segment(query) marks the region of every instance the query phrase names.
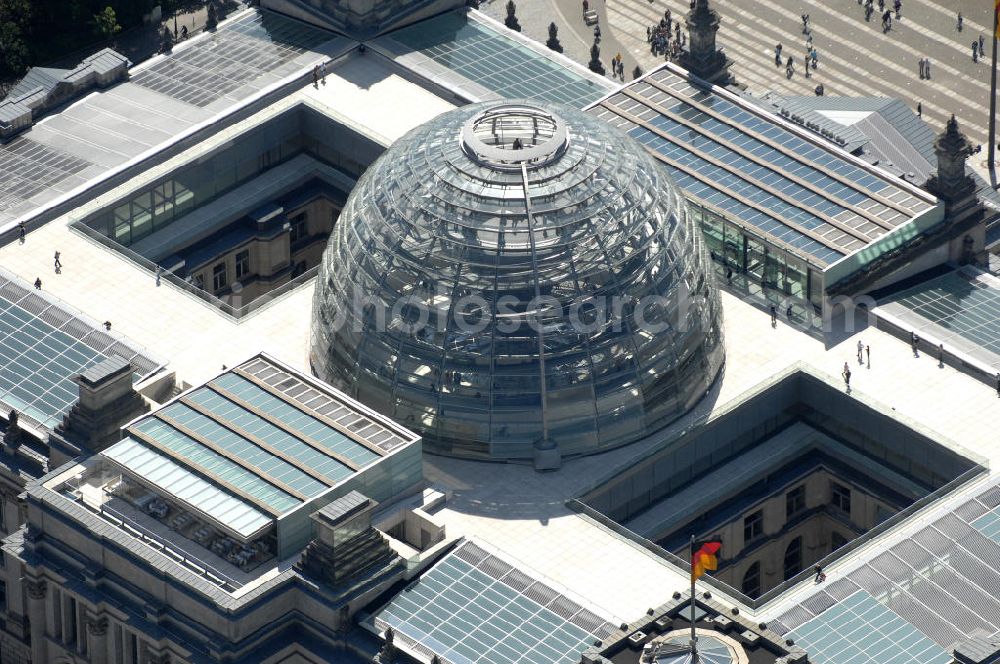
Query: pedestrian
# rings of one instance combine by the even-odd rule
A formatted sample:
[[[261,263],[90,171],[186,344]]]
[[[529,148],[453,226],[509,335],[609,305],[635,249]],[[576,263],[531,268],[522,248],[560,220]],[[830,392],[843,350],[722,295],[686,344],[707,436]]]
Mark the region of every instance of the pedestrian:
[[[781,66],[781,58],[782,44],[778,43],[775,47],[775,66]]]
[[[998,372],[996,376],[996,389],[998,397],[999,399],[1000,397],[1000,372]],[[37,282],[37,287],[40,287],[40,282]]]
[[[978,42],[978,46],[980,54],[981,55],[983,55],[985,46],[984,38],[982,34],[980,34],[979,37]]]
[[[878,0],[878,4],[879,10],[880,12],[884,11],[885,7],[885,1],[883,0]]]
[[[777,311],[775,306],[771,304],[770,309],[771,321],[772,327],[776,327],[777,319]]]
[[[155,284],[158,288],[161,284],[162,267],[157,266],[155,274]]]
[[[926,79],[925,72],[925,64],[924,59],[925,58],[921,57],[918,62],[919,74],[921,80]]]
[[[789,305],[786,310],[786,316],[787,320],[791,321],[792,319],[793,309],[791,305]]]
[[[957,16],[957,21],[956,25],[957,31],[961,32],[963,28],[963,17],[961,12],[959,9]]]
[[[865,351],[867,360],[867,365],[869,369],[871,368],[870,355],[870,346],[866,345],[865,347]]]
[[[314,66],[312,72],[313,84],[318,90],[319,80],[319,76],[318,72],[319,70],[318,66]]]
[[[850,384],[851,372],[849,368],[845,364],[845,368],[843,373],[843,377],[847,390],[850,391]]]
[[[804,73],[805,77],[808,78],[810,77],[809,61],[808,56],[804,59],[804,68],[805,66]]]
[[[60,251],[55,251],[54,256],[54,269],[57,274],[61,273],[61,269],[62,265],[60,259]]]
[[[939,366],[944,366],[944,350],[943,343],[940,343],[938,349],[938,356]]]
[[[326,64],[325,62],[320,65],[320,72],[321,82],[324,86],[326,83]]]
[[[37,277],[34,283],[34,286],[37,290],[41,290],[42,284],[40,277]],[[998,388],[998,391],[1000,391],[1000,388]],[[1000,375],[997,376],[1000,377]]]
[[[918,101],[917,108],[918,117],[922,117],[922,103]]]
[[[929,58],[924,58],[924,68],[925,78],[930,81],[931,78],[931,62]]]
[[[817,68],[818,62],[818,51],[813,47],[810,52],[811,62],[812,60],[812,66],[814,70]]]
[[[103,323],[103,324],[107,331],[111,331],[110,330],[112,326],[111,322],[108,320]]]
[[[974,40],[972,43],[972,59],[974,63],[978,62],[978,41]]]
[[[859,339],[857,343],[857,357],[859,364],[863,363],[863,359],[864,343]]]
[[[911,332],[911,346],[914,357],[919,357],[918,353],[919,337],[915,332]]]
[[[820,583],[825,581],[826,577],[825,573],[820,565],[815,565],[814,569],[815,575],[815,583]]]
[[[19,240],[20,244],[24,244],[26,240],[26,230],[25,225],[23,221],[18,223],[19,236]]]
[[[583,13],[585,14],[588,12],[589,8],[589,4],[588,0],[582,0]]]

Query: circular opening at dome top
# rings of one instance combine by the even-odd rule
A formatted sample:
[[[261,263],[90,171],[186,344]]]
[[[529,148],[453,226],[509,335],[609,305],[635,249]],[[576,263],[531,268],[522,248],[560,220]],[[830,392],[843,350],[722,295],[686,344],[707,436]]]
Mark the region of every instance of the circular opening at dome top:
[[[505,105],[486,110],[467,121],[462,127],[461,140],[465,153],[476,162],[499,170],[519,170],[523,164],[530,168],[537,168],[558,159],[566,150],[568,143],[568,132],[565,122],[558,116],[535,107],[520,105]]]

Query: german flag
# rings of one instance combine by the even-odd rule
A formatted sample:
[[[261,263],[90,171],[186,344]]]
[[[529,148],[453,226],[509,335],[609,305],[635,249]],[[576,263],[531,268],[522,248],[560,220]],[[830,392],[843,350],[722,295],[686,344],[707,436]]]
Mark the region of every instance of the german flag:
[[[693,581],[700,577],[708,570],[713,571],[717,569],[718,565],[718,560],[717,555],[721,548],[721,542],[717,541],[709,541],[701,544],[699,548],[692,547],[692,566],[691,573]]]

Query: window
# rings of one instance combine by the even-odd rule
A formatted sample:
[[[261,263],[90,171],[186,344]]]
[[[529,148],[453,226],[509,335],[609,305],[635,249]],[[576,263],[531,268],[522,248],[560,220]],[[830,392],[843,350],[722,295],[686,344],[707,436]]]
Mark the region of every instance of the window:
[[[235,271],[237,281],[247,275],[250,271],[250,258],[249,249],[236,253],[235,262],[236,264]]]
[[[758,510],[744,519],[744,541],[745,545],[763,534],[763,512]]]
[[[833,506],[849,515],[851,511],[851,492],[848,488],[836,483],[831,483],[831,501]]]
[[[213,291],[219,291],[226,287],[228,282],[227,275],[226,264],[224,263],[217,264],[213,269]]]
[[[796,537],[787,546],[784,556],[784,579],[787,580],[799,573],[802,569],[802,537]]]
[[[305,213],[301,213],[289,219],[289,223],[291,228],[290,237],[290,243],[294,245],[299,241],[307,237],[308,233],[307,221]]]
[[[831,531],[831,552],[835,551],[847,544],[847,539],[837,531]]]
[[[746,571],[742,579],[741,589],[743,593],[751,598],[757,598],[760,594],[761,589],[760,580],[760,562],[754,562]]]
[[[786,494],[786,517],[790,517],[805,509],[805,486],[800,486],[793,489]]]

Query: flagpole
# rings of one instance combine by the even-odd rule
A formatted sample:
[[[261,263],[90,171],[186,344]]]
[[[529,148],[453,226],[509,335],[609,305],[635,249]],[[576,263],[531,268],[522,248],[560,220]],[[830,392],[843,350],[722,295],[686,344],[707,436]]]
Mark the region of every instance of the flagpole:
[[[698,659],[697,650],[697,638],[695,628],[695,620],[696,612],[695,595],[696,591],[695,584],[695,536],[692,534],[690,542],[690,558],[692,567],[691,574],[690,620],[691,626],[691,634],[690,645],[692,656],[692,664],[697,664]]]
[[[988,155],[991,186],[997,190],[997,179],[995,163],[996,139],[996,97],[997,75],[997,56],[998,12],[1000,12],[1000,0],[995,0],[993,31],[993,37],[990,102],[989,135],[989,144]]]

